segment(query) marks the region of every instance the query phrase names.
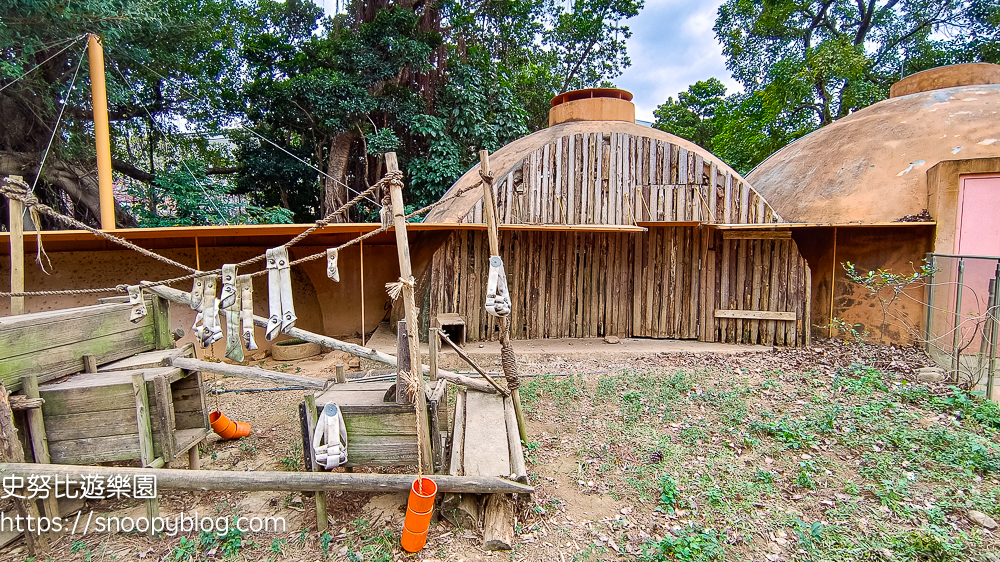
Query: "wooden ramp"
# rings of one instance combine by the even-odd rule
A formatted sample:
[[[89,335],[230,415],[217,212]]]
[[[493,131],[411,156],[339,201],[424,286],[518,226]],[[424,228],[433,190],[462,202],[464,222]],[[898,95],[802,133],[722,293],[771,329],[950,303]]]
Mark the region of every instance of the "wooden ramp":
[[[455,406],[449,474],[456,476],[501,476],[527,482],[525,463],[512,403],[509,397],[472,391],[459,391]],[[441,511],[454,523],[464,528],[479,529],[481,521],[484,537],[484,550],[508,550],[512,548],[514,525],[512,496],[502,494],[451,494],[444,497]]]

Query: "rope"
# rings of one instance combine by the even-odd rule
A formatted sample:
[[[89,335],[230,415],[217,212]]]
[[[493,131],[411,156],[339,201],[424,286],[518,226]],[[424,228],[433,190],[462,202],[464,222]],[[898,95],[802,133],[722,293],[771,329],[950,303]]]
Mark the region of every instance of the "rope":
[[[50,207],[38,201],[34,195],[28,192],[26,188],[16,183],[9,183],[0,186],[0,194],[10,199],[18,200],[26,207],[44,214],[65,225],[86,230],[97,236],[128,248],[146,256],[190,272],[196,272],[197,270],[148,250],[122,239],[101,231],[71,217],[61,214]]]
[[[146,288],[189,281],[199,277],[221,274],[221,268],[205,272],[199,271],[159,255],[122,239],[93,228],[75,219],[61,214],[38,201],[32,196],[8,186],[0,189],[0,195],[20,201],[27,207],[34,206],[40,211],[65,224],[86,230],[98,236],[147,256],[191,272],[187,275],[154,282],[138,282],[139,287]],[[402,172],[390,172],[370,188],[327,216],[283,246],[286,248],[302,240],[307,234],[328,225],[331,219],[357,203],[362,197],[392,182],[401,182]],[[10,293],[0,292],[0,297],[20,297],[60,295],[77,295],[112,292],[126,293],[126,284],[110,288]],[[470,186],[461,189],[453,195],[405,215],[405,221],[425,213],[479,186]],[[359,236],[335,248],[338,252],[343,249],[391,229],[393,225],[388,225]],[[290,262],[289,266],[296,265],[326,257],[328,251],[324,251]],[[264,260],[266,256],[262,254],[235,264],[238,269]],[[266,269],[250,274],[251,278],[267,274]]]

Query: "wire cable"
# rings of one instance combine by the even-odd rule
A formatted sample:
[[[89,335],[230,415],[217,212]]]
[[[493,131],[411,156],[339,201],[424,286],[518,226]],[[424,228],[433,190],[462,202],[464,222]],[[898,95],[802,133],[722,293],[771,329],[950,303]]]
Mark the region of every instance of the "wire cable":
[[[79,37],[67,39],[62,41],[56,42],[52,47],[56,46],[65,41],[71,41],[57,52],[48,58],[22,74],[22,75],[0,88],[0,92],[12,85],[25,78],[29,74],[41,67],[43,65],[73,46],[77,42],[86,36],[79,36]]]
[[[77,65],[70,85],[63,97],[63,104],[59,113],[47,146],[43,155],[33,182],[31,186],[30,193],[34,193],[35,188],[42,174],[43,167],[48,155],[55,137],[57,135],[60,122],[66,107],[68,104],[68,99],[74,87],[82,63],[83,57],[87,47],[85,46]]]
[[[212,197],[210,197],[203,185],[193,173],[182,156],[178,159],[187,171],[208,201],[215,210],[226,225],[230,224],[228,219],[217,205]],[[149,118],[151,123],[166,141],[171,144],[171,147],[180,154],[180,152],[177,148],[171,141],[168,135],[159,127],[147,106],[142,105],[143,110]],[[138,103],[138,93],[133,85],[116,66],[114,71],[120,76],[131,92]]]

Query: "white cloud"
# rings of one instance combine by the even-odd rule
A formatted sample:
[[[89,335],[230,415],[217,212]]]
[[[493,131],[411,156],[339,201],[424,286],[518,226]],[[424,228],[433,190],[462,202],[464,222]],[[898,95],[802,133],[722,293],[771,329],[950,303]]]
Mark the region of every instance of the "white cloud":
[[[675,97],[696,81],[714,77],[720,79],[731,92],[739,88],[725,67],[725,58],[712,30],[721,0],[698,2],[687,0],[648,0],[638,16],[627,21],[634,35],[628,40],[628,50],[632,65],[619,77],[613,80],[616,85],[633,93],[637,119],[652,121],[654,109],[669,97]]]

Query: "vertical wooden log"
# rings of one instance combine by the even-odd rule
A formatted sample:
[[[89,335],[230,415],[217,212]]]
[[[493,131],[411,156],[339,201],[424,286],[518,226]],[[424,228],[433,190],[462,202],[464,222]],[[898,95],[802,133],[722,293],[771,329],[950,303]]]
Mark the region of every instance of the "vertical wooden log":
[[[152,306],[154,338],[155,349],[159,350],[174,349],[174,341],[170,326],[169,311],[169,301],[166,299],[157,295],[153,295],[152,302]]]
[[[339,385],[347,382],[345,370],[345,365],[341,364],[335,366],[336,372],[336,381]]]
[[[486,499],[483,517],[484,527],[483,531],[484,537],[483,549],[488,551],[507,550],[512,550],[514,527],[513,500],[504,494],[489,494]]]
[[[42,464],[48,464],[50,460],[48,445],[41,408],[30,408],[26,413],[29,436],[35,462]],[[22,392],[29,398],[39,398],[38,381],[36,375],[21,376]],[[60,516],[57,499],[54,494],[50,493],[48,498],[42,500],[45,516],[51,518]]]
[[[140,458],[142,466],[148,466],[154,463],[153,443],[147,391],[144,377],[142,373],[132,374],[132,381],[135,403],[140,451]],[[149,520],[159,516],[158,498],[146,499],[146,510]],[[154,534],[151,526],[149,531],[150,535]]]
[[[175,419],[171,407],[172,397],[169,384],[164,376],[160,375],[154,378],[153,384],[157,405],[157,416],[160,427],[160,436],[161,454],[165,462],[171,462],[177,453],[174,442],[175,436]]]
[[[308,428],[308,437],[307,439],[310,449],[312,445],[318,416],[316,406],[314,393],[304,396],[305,408],[305,422]],[[328,529],[329,525],[327,513],[326,496],[325,491],[319,490],[315,492],[317,523],[317,528],[318,532],[323,533]],[[319,466],[315,460],[315,454],[310,454],[309,459],[310,467],[312,472],[320,472]]]
[[[401,279],[403,279],[402,294],[406,323],[415,329],[409,331],[408,336],[411,365],[421,366],[418,338],[418,331],[419,322],[417,318],[411,265],[401,185],[394,182],[390,187],[390,191]],[[416,378],[418,386],[416,390],[416,414],[420,428],[417,435],[418,445],[420,450],[421,470],[428,473],[433,471],[432,451],[431,451],[423,376],[418,372]],[[389,172],[397,172],[399,168],[395,153],[386,153],[386,164]]]
[[[83,364],[83,371],[86,373],[96,373],[98,369],[97,363],[95,355],[88,354],[82,356]]]
[[[438,334],[438,328],[432,326],[429,330],[428,342],[429,354],[429,379],[432,381],[438,381],[438,354],[440,347],[440,338]]]
[[[410,389],[411,386],[409,376],[411,365],[409,350],[408,333],[406,321],[401,320],[397,322],[397,361],[396,384],[396,403],[402,405],[414,404],[409,395],[409,394],[416,391]]]
[[[13,199],[8,199],[10,234],[9,240],[10,250],[10,292],[24,292],[24,255],[23,232],[23,204]],[[24,297],[11,297],[10,306],[10,315],[17,315],[24,314]],[[17,176],[0,178],[5,184],[16,178],[21,179]]]
[[[25,459],[22,447],[16,435],[16,429],[13,422],[13,415],[8,398],[8,392],[2,381],[0,381],[0,462],[9,463],[23,463]],[[49,550],[49,541],[47,536],[29,532],[25,534],[28,552],[28,556],[37,556]],[[30,517],[37,519],[40,515],[36,504],[30,500],[13,497],[13,502],[18,515],[25,518]]]
[[[188,470],[200,470],[200,459],[199,452],[200,442],[191,447],[188,452],[189,462]]]

